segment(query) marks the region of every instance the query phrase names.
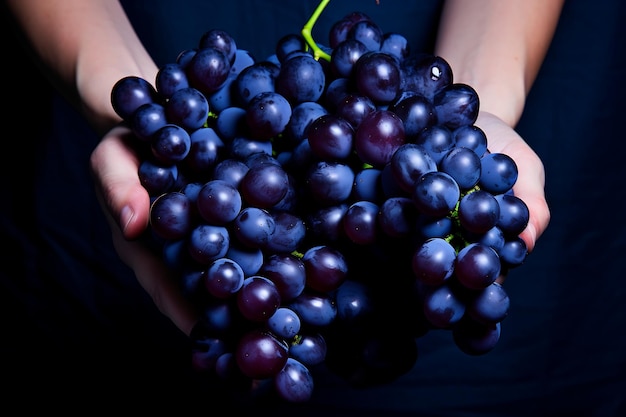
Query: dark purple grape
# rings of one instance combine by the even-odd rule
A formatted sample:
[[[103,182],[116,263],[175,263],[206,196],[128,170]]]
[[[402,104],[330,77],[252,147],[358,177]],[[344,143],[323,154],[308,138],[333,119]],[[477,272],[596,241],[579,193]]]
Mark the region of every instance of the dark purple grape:
[[[275,81],[275,85],[276,91],[288,100],[294,106],[303,102],[315,102],[319,100],[324,90],[326,81],[324,70],[321,64],[310,55],[306,55],[296,56],[285,61],[281,66],[280,72]]]
[[[459,202],[458,211],[458,216],[461,227],[472,233],[480,234],[485,233],[495,227],[500,215],[500,208],[496,199],[491,193],[483,190],[477,190],[464,195]]]
[[[236,363],[243,374],[252,379],[262,379],[271,378],[277,375],[284,367],[288,359],[288,346],[270,333],[257,330],[252,330],[242,336],[239,340],[236,347],[235,354]]]
[[[371,318],[376,311],[374,308],[372,291],[369,286],[361,282],[350,280],[345,280],[335,292],[335,298],[337,309],[337,318],[343,323],[351,326],[357,324],[362,324],[366,323],[366,319]]]
[[[471,86],[461,83],[453,83],[438,91],[433,99],[437,116],[438,123],[444,125],[452,130],[465,126],[473,125],[478,116],[479,108],[479,98],[477,93]]]
[[[185,69],[191,87],[195,88],[207,96],[216,91],[225,83],[229,76],[231,68],[231,62],[224,52],[213,47],[199,49],[186,66]]]
[[[319,117],[311,122],[307,131],[307,134],[311,150],[315,156],[321,159],[337,160],[346,159],[351,155],[353,149],[354,131],[350,123],[339,116],[331,114],[327,114]]]
[[[347,238],[354,243],[361,245],[366,245],[375,243],[378,239],[379,234],[378,223],[378,217],[379,207],[376,203],[369,201],[356,201],[349,206],[342,219],[344,233]]]
[[[179,125],[173,124],[167,124],[155,131],[150,140],[150,147],[155,160],[165,165],[172,165],[182,161],[188,154],[191,148],[191,139],[187,131]]]
[[[348,272],[348,265],[346,259],[340,251],[332,247],[325,245],[320,245],[309,248],[304,254],[302,258],[306,273],[306,286],[314,290],[321,292],[329,292],[334,290],[346,280]]]
[[[129,122],[131,129],[138,139],[145,142],[149,142],[153,134],[159,129],[167,124],[167,120],[164,107],[161,104],[152,102],[141,105],[132,115]]]
[[[236,262],[231,259],[225,258],[220,258],[215,260],[208,266],[206,274],[204,276],[204,284],[208,292],[213,296],[220,299],[228,298],[234,295],[242,288],[244,281],[244,274],[243,270]]]
[[[501,268],[501,261],[496,251],[490,247],[480,243],[471,243],[458,252],[455,267],[455,275],[459,282],[465,287],[472,289],[482,289],[492,284],[500,274]]]
[[[289,357],[284,366],[273,379],[273,385],[276,392],[282,399],[291,403],[304,403],[310,400],[312,396],[314,388],[314,384],[313,377],[308,368],[296,359]]]
[[[347,204],[340,204],[332,206],[320,208],[308,215],[306,221],[307,231],[311,236],[323,242],[337,242],[343,235],[343,229],[342,220],[347,210],[348,206]]]
[[[190,200],[185,194],[178,192],[169,192],[161,195],[154,200],[150,208],[150,225],[153,231],[160,237],[167,240],[173,240],[180,239],[188,235],[192,229],[194,220],[193,213],[192,204]]]
[[[401,74],[398,60],[393,56],[380,52],[368,52],[359,58],[354,67],[354,79],[359,93],[368,97],[376,104],[390,104],[396,97],[400,90],[401,82]]]
[[[450,278],[453,274],[456,257],[456,250],[449,242],[442,238],[429,238],[416,249],[412,258],[412,270],[416,278],[422,283],[428,285],[437,286],[442,284]]]
[[[198,46],[199,50],[206,48],[213,48],[219,50],[224,54],[231,66],[235,62],[237,47],[235,40],[230,34],[223,30],[219,29],[212,29],[202,34],[200,38]]]
[[[281,305],[281,300],[280,295],[276,286],[272,281],[264,277],[256,275],[245,278],[242,286],[236,295],[238,308],[241,314],[248,320],[255,322],[265,321],[270,318]]]
[[[280,202],[286,194],[289,188],[289,178],[287,173],[278,163],[264,163],[250,167],[240,182],[239,189],[243,198],[248,204],[261,208],[269,208]]]
[[[243,200],[238,190],[226,181],[220,180],[210,180],[202,186],[198,194],[196,203],[198,212],[203,219],[209,223],[215,225],[226,225],[235,219],[239,213],[243,204]]]
[[[158,102],[158,95],[156,89],[146,80],[137,76],[127,76],[118,80],[112,88],[111,95],[111,103],[115,112],[124,120],[130,120],[133,113],[142,105],[148,103]]]
[[[337,103],[335,113],[338,116],[346,120],[355,130],[358,128],[365,116],[377,109],[373,101],[368,97],[356,94],[347,94],[344,98]]]
[[[354,140],[355,150],[360,159],[365,163],[377,168],[381,168],[391,161],[392,156],[397,149],[405,143],[405,134],[402,120],[393,112],[386,110],[377,110],[367,114],[363,119],[355,132]]]
[[[155,88],[159,95],[164,99],[169,99],[173,93],[180,89],[187,88],[190,86],[184,68],[179,63],[173,62],[171,63],[167,63],[159,67],[155,81]]]
[[[168,100],[165,105],[165,112],[169,123],[178,125],[190,131],[196,130],[205,124],[209,113],[209,106],[205,95],[195,88],[189,87],[175,91]]]

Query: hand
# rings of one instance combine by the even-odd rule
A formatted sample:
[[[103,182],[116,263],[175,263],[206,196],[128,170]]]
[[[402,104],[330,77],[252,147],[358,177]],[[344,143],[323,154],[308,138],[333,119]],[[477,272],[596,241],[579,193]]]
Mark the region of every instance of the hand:
[[[98,196],[110,224],[114,246],[119,256],[134,272],[138,281],[151,297],[161,312],[172,320],[180,330],[189,336],[198,319],[194,310],[185,299],[176,283],[176,278],[173,273],[169,272],[163,261],[149,250],[142,242],[137,240],[148,226],[150,198],[140,182],[137,174],[140,161],[127,142],[130,138],[130,129],[120,125],[109,131],[92,153],[90,162]]]
[[[519,173],[517,181],[513,188],[514,194],[527,204],[530,214],[529,223],[520,236],[526,243],[529,253],[534,249],[536,242],[548,226],[550,219],[550,213],[545,196],[544,188],[545,184],[545,173],[543,164],[539,157],[521,137],[518,133],[503,121],[491,113],[481,112],[475,124],[484,131],[488,139],[488,147],[491,152],[499,152],[507,154],[517,163]]]

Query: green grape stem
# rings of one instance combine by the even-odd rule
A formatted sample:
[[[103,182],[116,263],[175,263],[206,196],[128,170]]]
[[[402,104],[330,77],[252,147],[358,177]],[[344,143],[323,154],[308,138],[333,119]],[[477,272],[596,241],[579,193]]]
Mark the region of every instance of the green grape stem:
[[[331,56],[325,52],[319,47],[315,41],[312,36],[312,30],[319,17],[330,1],[331,0],[321,0],[316,8],[310,18],[304,26],[301,31],[301,33],[306,42],[308,46],[312,49],[314,58],[318,60],[321,58],[329,62],[331,61]]]

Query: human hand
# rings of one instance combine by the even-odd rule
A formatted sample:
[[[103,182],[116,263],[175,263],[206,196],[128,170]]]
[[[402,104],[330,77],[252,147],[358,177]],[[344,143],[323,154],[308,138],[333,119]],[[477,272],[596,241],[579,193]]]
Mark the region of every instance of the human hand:
[[[529,223],[520,236],[526,244],[529,253],[533,250],[537,241],[549,224],[550,218],[550,211],[545,196],[544,188],[545,184],[545,173],[543,164],[540,158],[516,131],[495,115],[481,111],[475,124],[487,134],[489,151],[507,154],[516,162],[518,169],[518,179],[513,188],[514,194],[525,202],[529,210]]]
[[[130,129],[119,124],[107,133],[92,153],[90,163],[98,197],[111,227],[114,246],[121,259],[133,270],[138,281],[151,297],[161,312],[172,320],[175,325],[188,336],[198,319],[195,311],[185,299],[176,282],[176,277],[168,270],[163,261],[148,248],[142,241],[138,240],[148,225],[150,200],[148,193],[139,181],[138,170],[140,161],[128,143],[132,139]]]

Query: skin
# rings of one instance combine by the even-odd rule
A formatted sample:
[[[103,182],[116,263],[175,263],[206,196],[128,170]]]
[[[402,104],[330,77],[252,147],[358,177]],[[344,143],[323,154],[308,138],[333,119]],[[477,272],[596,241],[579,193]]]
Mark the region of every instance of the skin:
[[[25,33],[51,80],[83,113],[102,136],[102,140],[92,153],[90,162],[95,186],[103,208],[109,219],[115,247],[122,260],[132,268],[139,282],[150,295],[161,312],[170,318],[182,332],[189,335],[197,320],[197,315],[185,301],[163,263],[136,240],[148,225],[149,197],[138,178],[139,158],[124,142],[130,130],[118,124],[121,120],[110,104],[110,91],[116,81],[128,75],[136,75],[150,81],[156,80],[157,67],[139,40],[118,1],[109,0],[7,0],[6,3]],[[475,88],[480,96],[482,110],[476,124],[488,135],[491,152],[505,152],[518,163],[519,175],[514,191],[529,206],[530,222],[522,236],[530,251],[549,223],[550,213],[544,195],[544,165],[535,153],[513,129],[524,107],[526,95],[535,78],[553,34],[563,0],[472,0],[455,0],[446,2],[439,31],[436,53],[452,65],[456,82],[463,82]]]

